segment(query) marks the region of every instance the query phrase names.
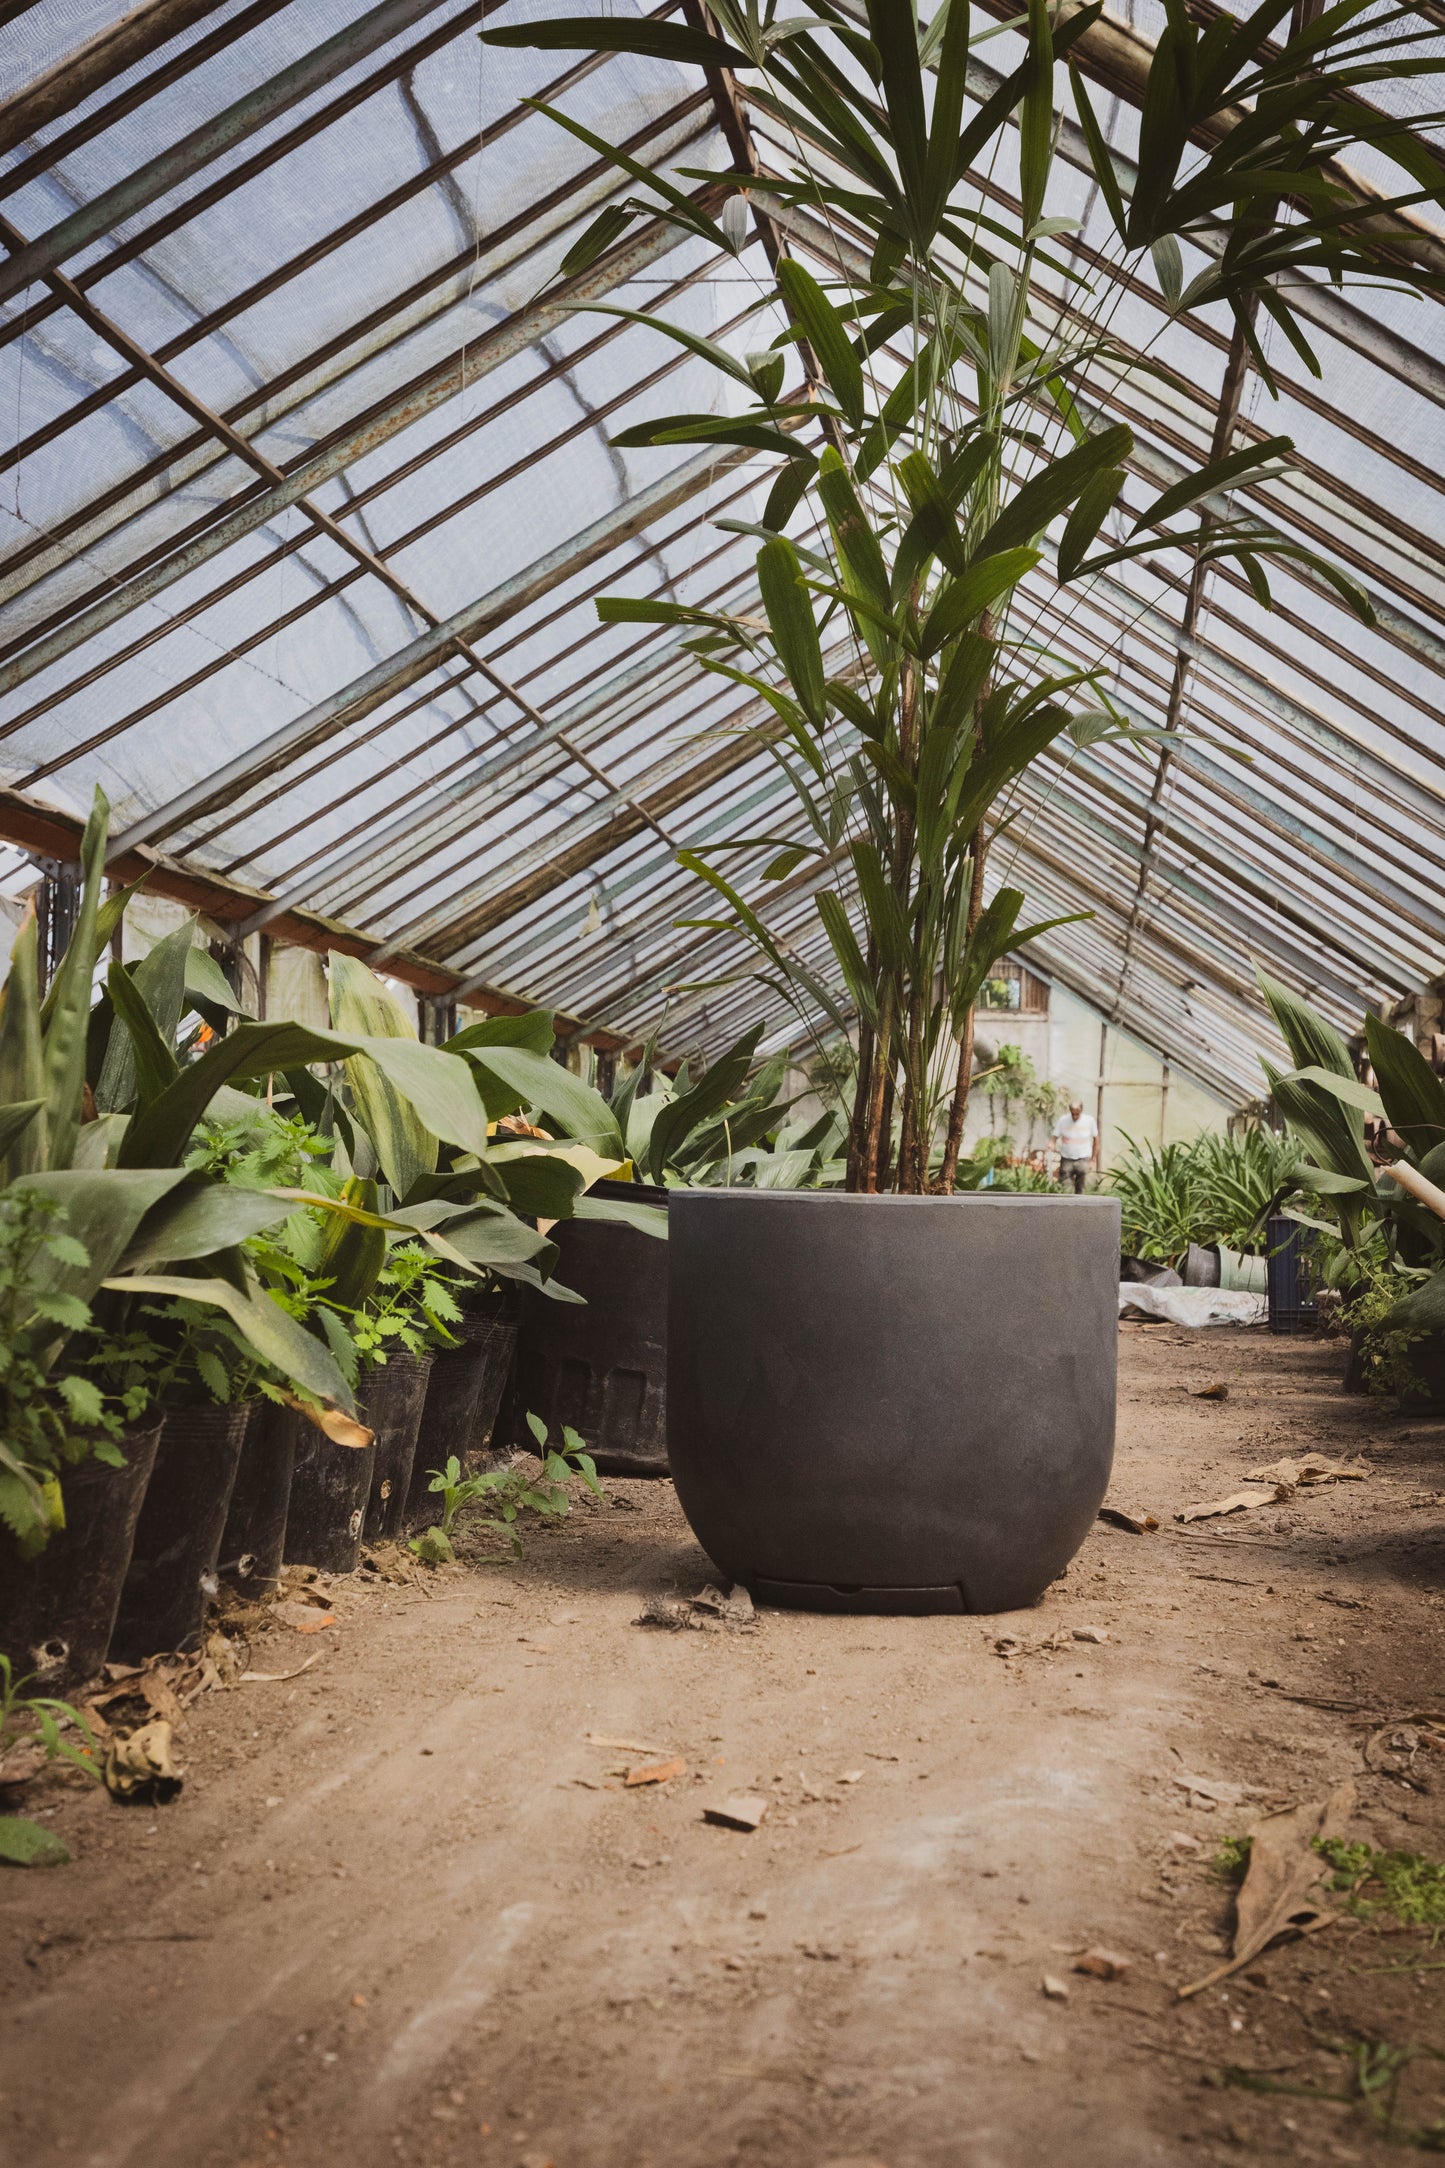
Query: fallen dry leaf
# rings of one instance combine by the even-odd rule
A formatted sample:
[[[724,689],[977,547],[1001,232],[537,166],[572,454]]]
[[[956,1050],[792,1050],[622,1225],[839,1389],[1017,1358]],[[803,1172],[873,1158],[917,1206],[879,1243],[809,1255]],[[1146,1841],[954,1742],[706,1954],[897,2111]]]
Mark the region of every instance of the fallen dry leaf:
[[[1136,1534],[1157,1530],[1160,1524],[1156,1516],[1146,1511],[1135,1512],[1116,1506],[1107,1504],[1099,1509],[1098,1518],[1108,1524]]]
[[[1111,1981],[1121,1979],[1129,1969],[1131,1961],[1128,1957],[1097,1947],[1091,1947],[1076,1959],[1072,1967],[1073,1972]]]
[[[1185,1773],[1174,1774],[1173,1781],[1193,1797],[1201,1797],[1214,1804],[1232,1806],[1240,1804],[1245,1795],[1244,1788],[1238,1785],[1218,1780],[1212,1780]]]
[[[158,1719],[129,1734],[116,1734],[106,1747],[102,1775],[107,1790],[119,1801],[162,1803],[174,1798],[183,1785],[183,1775],[174,1762],[172,1728],[168,1722]]]
[[[1290,1495],[1290,1485],[1273,1480],[1269,1485],[1240,1490],[1222,1499],[1189,1507],[1173,1516],[1177,1522],[1186,1523],[1213,1517],[1220,1517],[1239,1511],[1279,1502]]]
[[[664,1762],[638,1767],[627,1771],[625,1781],[627,1789],[650,1785],[661,1785],[686,1772],[686,1762],[679,1757]]]
[[[313,1634],[336,1624],[335,1614],[330,1610],[303,1600],[292,1599],[272,1606],[272,1616],[302,1634]]]
[[[282,1396],[289,1406],[326,1435],[332,1442],[351,1449],[364,1450],[372,1444],[375,1433],[336,1407],[312,1405],[284,1392]]]
[[[1191,1397],[1220,1401],[1227,1399],[1230,1390],[1226,1381],[1215,1381],[1200,1388],[1188,1388]]]
[[[1249,1482],[1269,1482],[1286,1485],[1291,1488],[1321,1485],[1336,1481],[1365,1480],[1371,1471],[1363,1464],[1332,1461],[1319,1454],[1312,1453],[1299,1458],[1284,1458],[1268,1466],[1249,1471],[1247,1477]]]
[[[757,1795],[734,1795],[717,1804],[704,1807],[702,1817],[706,1822],[746,1832],[754,1831],[760,1826],[768,1811],[768,1801]]]
[[[1311,1933],[1330,1924],[1336,1916],[1315,1893],[1328,1868],[1314,1847],[1318,1840],[1344,1836],[1354,1806],[1355,1788],[1349,1780],[1334,1788],[1325,1801],[1300,1806],[1266,1818],[1254,1828],[1246,1877],[1238,1895],[1233,1952],[1229,1959],[1200,1980],[1178,1990],[1178,1999],[1185,1999],[1242,1969],[1285,1932]]]

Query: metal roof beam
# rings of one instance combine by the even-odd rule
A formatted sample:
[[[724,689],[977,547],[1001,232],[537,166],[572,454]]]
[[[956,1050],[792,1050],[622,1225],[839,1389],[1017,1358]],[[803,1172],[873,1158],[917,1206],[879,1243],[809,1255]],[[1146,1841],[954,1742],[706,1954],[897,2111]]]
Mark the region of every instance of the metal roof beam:
[[[143,0],[0,104],[0,157],[90,96],[220,4],[220,0]]]
[[[234,147],[245,138],[435,11],[436,0],[381,0],[378,5],[231,104],[28,243],[0,268],[0,300],[7,299],[132,217]],[[447,42],[502,1],[482,0],[449,23],[441,42]],[[393,73],[410,64],[408,56],[398,56]]]
[[[180,550],[115,589],[0,666],[0,695],[7,693],[294,504],[304,496],[560,326],[576,308],[625,284],[683,242],[676,230],[659,223],[538,303],[515,313],[493,331],[465,345],[392,398],[379,404],[287,471],[284,481],[255,493]]]
[[[134,823],[112,845],[112,853],[166,835],[266,775],[425,676],[443,660],[457,638],[474,639],[503,619],[514,615],[704,489],[715,474],[757,456],[744,448],[717,452],[708,450],[688,461],[528,567],[264,739],[247,752]]]

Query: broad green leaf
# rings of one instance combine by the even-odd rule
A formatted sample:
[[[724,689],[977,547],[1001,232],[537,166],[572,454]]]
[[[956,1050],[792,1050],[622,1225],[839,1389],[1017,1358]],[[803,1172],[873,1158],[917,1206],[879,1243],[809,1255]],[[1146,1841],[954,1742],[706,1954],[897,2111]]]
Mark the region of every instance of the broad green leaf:
[[[628,1200],[598,1197],[589,1193],[577,1197],[573,1216],[578,1219],[626,1225],[642,1233],[665,1240],[668,1234],[668,1216],[666,1208]]]
[[[760,1024],[752,1028],[718,1058],[692,1088],[669,1102],[653,1122],[648,1149],[649,1164],[654,1182],[660,1183],[670,1158],[700,1124],[719,1111],[743,1083],[752,1064],[764,1027]]]
[[[793,257],[781,257],[777,266],[778,283],[794,321],[806,337],[850,427],[860,428],[864,417],[864,388],[862,367],[840,315],[817,282]]]
[[[223,1310],[255,1353],[294,1384],[354,1415],[356,1401],[331,1351],[252,1281],[244,1291],[222,1279],[146,1273],[106,1279],[103,1284],[118,1294],[162,1296],[203,1303]]]
[[[675,325],[652,313],[630,309],[613,304],[589,303],[579,306],[579,313],[609,315],[638,325],[652,332],[672,340],[752,392],[753,382],[746,364],[716,342],[683,326]]]
[[[42,1256],[35,1268],[38,1283],[90,1299],[106,1276],[115,1269],[149,1213],[187,1177],[184,1169],[178,1167],[95,1170],[67,1169],[23,1175],[16,1184],[55,1199],[65,1213],[60,1223],[65,1233],[79,1243],[89,1260],[85,1267]]]
[[[463,1029],[446,1042],[443,1050],[461,1055],[475,1048],[499,1045],[524,1046],[539,1054],[549,1054],[555,1042],[553,1011],[537,1009],[517,1015],[500,1015],[485,1018]]]
[[[1029,544],[1074,503],[1095,471],[1124,464],[1134,448],[1133,430],[1122,424],[1110,427],[1061,456],[1051,460],[1020,489],[998,517],[979,545],[978,555],[992,555],[1004,549]]]
[[[801,569],[796,552],[786,538],[780,537],[762,547],[757,560],[757,575],[774,645],[797,701],[814,728],[821,727],[825,717],[826,703],[821,645],[812,606],[801,580]]]
[[[1344,1042],[1332,1026],[1291,990],[1258,969],[1256,974],[1261,991],[1298,1069],[1313,1065],[1329,1069],[1339,1076],[1354,1080],[1354,1066]]]
[[[189,1261],[238,1245],[254,1234],[281,1224],[296,1209],[292,1198],[220,1183],[194,1175],[151,1207],[115,1268],[125,1272],[143,1272],[172,1263]]]
[[[44,1100],[37,1099],[0,1104],[0,1162],[8,1154],[13,1144],[24,1132],[44,1105]]]
[[[192,918],[156,942],[129,971],[119,961],[111,963],[106,983],[116,1018],[95,1092],[97,1107],[104,1112],[128,1109],[136,1099],[150,1100],[173,1079],[177,1068],[174,1050],[186,996],[187,958],[194,944],[196,920]]]
[[[413,1102],[418,1118],[436,1135],[481,1158],[486,1146],[485,1121],[465,1060],[411,1040],[372,1038],[316,1030],[283,1021],[255,1021],[247,1019],[185,1067],[161,1096],[131,1120],[121,1146],[121,1163],[130,1167],[162,1166],[182,1159],[193,1131],[222,1085],[302,1069],[313,1063],[332,1063],[364,1051]]]
[[[21,1124],[0,1157],[0,1176],[9,1177],[45,1164],[46,1122],[43,1114],[46,1092],[38,983],[38,927],[33,903],[29,904],[15,937],[8,976],[0,998],[0,1106],[38,1105],[42,1111],[39,1120]]]
[[[496,1078],[506,1090],[517,1094],[521,1105],[535,1107],[559,1125],[566,1134],[593,1143],[598,1150],[619,1160],[628,1156],[612,1110],[601,1096],[560,1064],[526,1046],[477,1045],[462,1058],[482,1074]]]
[[[557,1220],[571,1217],[584,1181],[581,1173],[563,1160],[539,1148],[499,1162],[495,1153],[490,1162],[499,1172],[513,1210],[529,1218]]]
[[[220,965],[206,947],[194,941],[185,954],[185,992],[193,1003],[237,1016],[247,1013]]]
[[[1057,575],[1060,582],[1067,583],[1077,573],[1106,518],[1117,502],[1125,485],[1126,476],[1124,468],[1114,466],[1095,473],[1086,484],[1066,523],[1057,554]]]
[[[943,0],[919,45],[920,57],[927,65],[930,41],[942,18],[936,85],[921,194],[922,238],[931,238],[947,209],[956,174],[957,155],[968,74],[970,23],[969,0]]]
[[[1412,1040],[1368,1012],[1364,1024],[1368,1053],[1378,1081],[1379,1094],[1389,1126],[1418,1159],[1445,1141],[1445,1086]]]
[[[964,574],[948,582],[939,593],[920,630],[921,652],[928,656],[971,626],[984,611],[1019,584],[1020,580],[1040,562],[1041,551],[1031,548],[1016,548],[975,560]]]
[[[69,1863],[71,1856],[67,1846],[57,1832],[33,1821],[14,1815],[0,1815],[0,1862],[24,1868],[49,1868]]]
[[[1277,471],[1278,463],[1294,451],[1293,439],[1279,435],[1212,462],[1163,491],[1135,520],[1132,532],[1163,525],[1174,514],[1218,492],[1248,484],[1262,475]]]
[[[113,961],[107,975],[107,987],[115,1020],[96,1098],[103,1112],[119,1111],[135,1103],[144,1107],[155,1099],[178,1077],[179,1066],[170,1041],[162,1033],[135,978],[120,964]]]
[[[81,844],[82,887],[73,930],[41,1008],[46,1124],[47,1163],[54,1168],[69,1167],[81,1121],[87,1035],[94,968],[99,953],[96,935],[109,817],[109,803],[97,786]]]
[[[1025,231],[1033,227],[1041,216],[1052,158],[1054,119],[1053,79],[1054,47],[1048,0],[1028,0],[1028,79],[1019,122],[1019,150],[1021,193],[1021,218]]]
[[[411,1099],[397,1089],[386,1069],[362,1054],[346,1061],[346,1077],[354,1102],[354,1116],[370,1138],[383,1172],[397,1196],[407,1194],[419,1176],[436,1169],[439,1138],[427,1128]],[[337,1033],[418,1045],[415,1024],[396,997],[361,960],[333,951],[328,958],[331,1023]]]
[[[685,65],[748,69],[754,64],[749,55],[707,33],[645,15],[618,18],[596,15],[577,18],[542,18],[529,23],[508,24],[478,32],[482,42],[493,45],[549,50],[613,51],[669,60]]]
[[[591,265],[632,225],[638,213],[617,205],[608,205],[588,226],[580,238],[563,256],[559,268],[561,277],[570,278]]]
[[[912,7],[897,0],[868,0],[868,19],[872,41],[880,62],[882,85],[891,127],[892,145],[904,191],[916,231],[926,226],[928,203],[927,162],[928,141],[922,75],[918,51],[916,21]]]

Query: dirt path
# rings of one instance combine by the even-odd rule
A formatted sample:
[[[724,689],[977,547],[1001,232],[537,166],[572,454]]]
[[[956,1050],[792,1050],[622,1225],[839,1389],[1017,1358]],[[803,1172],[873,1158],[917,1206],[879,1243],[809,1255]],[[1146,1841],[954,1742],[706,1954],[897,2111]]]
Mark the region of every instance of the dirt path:
[[[609,1484],[617,1504],[530,1539],[526,1561],[438,1577],[432,1592],[337,1584],[338,1627],[302,1678],[208,1695],[189,1710],[180,1742],[189,1782],[174,1806],[127,1810],[57,1783],[33,1796],[74,1850],[70,1868],[0,1879],[0,2156],[9,2168],[256,2168],[322,2162],[499,2168],[1035,2168],[1251,2158],[1363,2160],[1385,2144],[1368,2109],[1219,2084],[1226,2064],[1293,2086],[1346,2090],[1352,2062],[1328,2042],[1445,2050],[1445,1975],[1420,1934],[1351,1921],[1272,1953],[1231,1982],[1181,2006],[1173,1990],[1217,1963],[1232,1899],[1209,1863],[1221,1838],[1353,1775],[1358,1837],[1445,1856],[1445,1757],[1367,1772],[1360,1749],[1380,1724],[1445,1701],[1445,1425],[1402,1421],[1338,1394],[1339,1351],[1247,1333],[1122,1332],[1123,1403],[1113,1500],[1153,1509],[1164,1526],[1140,1537],[1102,1525],[1038,1609],[1004,1619],[849,1619],[766,1613],[755,1634],[639,1628],[640,1599],[710,1578],[666,1485]],[[1308,1448],[1366,1457],[1370,1476],[1186,1533],[1173,1512],[1234,1489],[1251,1466]],[[1396,2131],[1445,2116],[1445,2065],[1420,2052],[1403,2077]],[[703,1822],[703,1803],[754,1789],[773,1803],[751,1836]],[[614,1769],[667,1753],[688,1764],[665,1788],[625,1789]],[[255,1668],[283,1672],[317,1645],[278,1628],[256,1645]],[[1132,1960],[1114,1983],[1070,1970],[1093,1943]],[[1190,1397],[1218,1379],[1227,1400]]]

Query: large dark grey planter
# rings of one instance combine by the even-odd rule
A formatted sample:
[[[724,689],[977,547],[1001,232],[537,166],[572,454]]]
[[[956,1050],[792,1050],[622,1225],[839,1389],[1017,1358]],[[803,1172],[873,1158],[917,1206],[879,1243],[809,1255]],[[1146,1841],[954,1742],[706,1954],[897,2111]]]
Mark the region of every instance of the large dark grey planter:
[[[679,1499],[696,1534],[721,1571],[763,1601],[845,1611],[1001,1611],[1031,1605],[1062,1572],[1093,1524],[1110,1475],[1115,1421],[1119,1207],[1114,1199],[971,1194],[952,1198],[740,1191],[674,1191],[669,1207],[668,1448]]]
[[[529,1411],[544,1419],[556,1443],[564,1425],[578,1430],[601,1472],[634,1477],[666,1476],[667,1242],[624,1224],[580,1219],[557,1223],[551,1234],[561,1250],[555,1278],[584,1298],[585,1305],[560,1302],[524,1287],[516,1370],[506,1434],[510,1445],[532,1451],[535,1443],[524,1419]],[[662,1207],[677,1193],[645,1185],[600,1182],[595,1196]]]

